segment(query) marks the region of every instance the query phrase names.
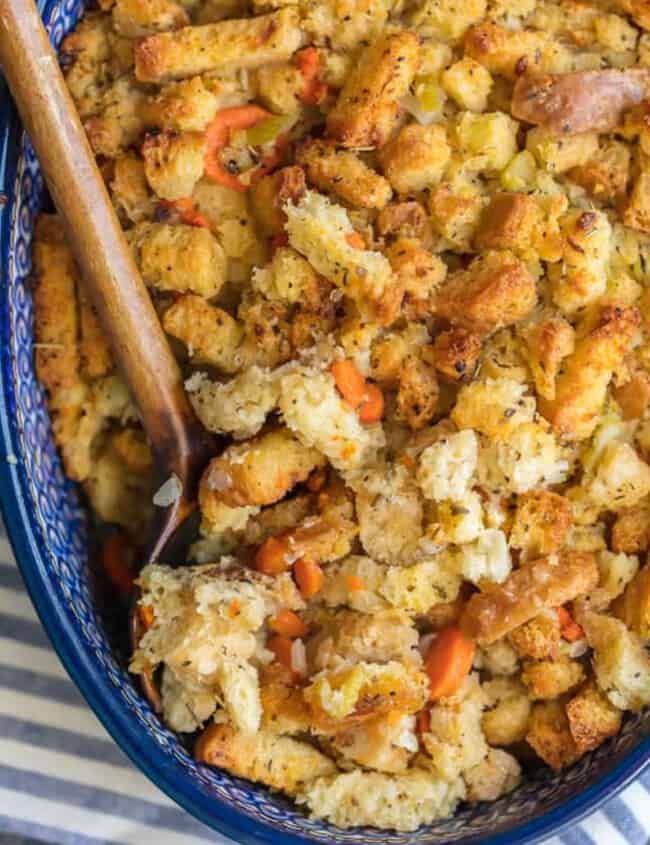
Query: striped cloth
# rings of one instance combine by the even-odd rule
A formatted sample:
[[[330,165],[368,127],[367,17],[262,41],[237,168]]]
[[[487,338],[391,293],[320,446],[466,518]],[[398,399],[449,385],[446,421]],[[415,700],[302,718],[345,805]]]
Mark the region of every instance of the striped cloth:
[[[60,664],[34,612],[0,524],[0,831],[28,836],[58,845],[200,845],[209,842],[227,845],[230,841],[200,824],[175,805],[140,773],[117,747],[85,703]],[[603,809],[562,836],[548,840],[546,845],[650,845],[650,770]]]

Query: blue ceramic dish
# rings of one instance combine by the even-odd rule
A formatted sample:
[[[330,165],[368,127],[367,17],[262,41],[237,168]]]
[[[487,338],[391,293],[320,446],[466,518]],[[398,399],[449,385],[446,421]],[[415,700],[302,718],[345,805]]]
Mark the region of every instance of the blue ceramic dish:
[[[0,488],[5,519],[24,578],[40,617],[65,666],[104,725],[132,760],[167,794],[200,820],[246,845],[292,845],[333,842],[366,845],[418,845],[483,842],[492,845],[533,843],[556,833],[598,807],[635,777],[650,760],[650,711],[627,720],[621,734],[559,776],[545,771],[528,779],[516,792],[494,803],[463,808],[454,818],[408,835],[365,829],[343,831],[309,820],[285,800],[257,786],[195,764],[175,736],[161,725],[112,651],[99,616],[88,573],[86,524],[75,486],[65,478],[53,443],[43,393],[35,379],[32,356],[32,310],[28,284],[33,223],[43,197],[42,181],[34,154],[24,137],[5,91],[0,111],[0,243],[2,271],[0,294]],[[84,0],[41,0],[41,8],[53,42],[57,45],[82,14]]]

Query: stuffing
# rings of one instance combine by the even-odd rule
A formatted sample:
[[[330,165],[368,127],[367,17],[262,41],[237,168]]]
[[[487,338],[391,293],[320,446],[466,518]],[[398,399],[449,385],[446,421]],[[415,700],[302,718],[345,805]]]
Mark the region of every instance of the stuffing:
[[[361,44],[370,42],[381,33],[393,4],[390,0],[314,0],[306,4],[303,11],[302,26],[317,44],[324,44],[338,51],[354,50]]]
[[[321,300],[331,294],[331,289],[317,274],[306,259],[290,247],[279,247],[275,252],[270,263],[266,267],[254,269],[251,280],[252,287],[268,300],[283,302],[293,305],[301,305],[317,310],[321,305]]]
[[[563,705],[560,701],[539,702],[534,706],[531,715],[526,741],[543,761],[557,772],[575,762],[583,753],[573,739],[570,729],[569,721]]]
[[[456,41],[461,38],[468,28],[482,19],[486,11],[486,0],[471,0],[459,7],[453,0],[422,0],[417,6],[412,16],[412,22],[423,35],[432,36],[441,41]]]
[[[110,183],[111,198],[120,218],[135,224],[151,220],[155,211],[155,201],[151,194],[146,178],[143,161],[131,151],[115,159],[113,177]]]
[[[299,482],[306,480],[312,471],[326,462],[317,450],[304,446],[287,428],[274,428],[244,443],[229,446],[220,456],[211,460],[202,477],[199,489],[199,502],[203,518],[209,522],[212,506],[222,503],[230,507],[258,506],[272,504],[280,499]]]
[[[282,607],[301,608],[302,601],[289,575],[271,577],[241,569],[226,558],[219,564],[174,569],[153,563],[142,571],[139,580],[141,592],[140,606],[152,608],[153,622],[141,639],[130,664],[130,670],[137,674],[163,664],[173,675],[176,682],[169,690],[184,689],[189,697],[211,695],[212,713],[222,701],[235,727],[245,733],[255,733],[262,717],[255,660],[259,650],[259,643],[256,635],[267,617]],[[211,714],[203,707],[201,721],[174,727],[185,732],[194,730]],[[176,704],[173,695],[170,701],[163,700],[163,711],[167,717]]]
[[[346,80],[334,107],[327,116],[327,133],[345,147],[374,146],[383,146],[389,138],[397,123],[400,113],[399,99],[406,94],[418,68],[419,56],[419,39],[413,32],[398,31],[382,36],[365,48]]]
[[[289,61],[263,65],[256,70],[255,76],[257,97],[264,106],[275,114],[284,114],[292,116],[299,112],[305,84],[301,71],[295,62]]]
[[[297,204],[289,203],[286,207],[288,221],[286,226],[291,246],[306,257],[315,269],[342,290],[343,294],[354,300],[362,312],[368,312],[368,317],[389,324],[396,316],[402,297],[402,292],[397,288],[388,260],[380,253],[351,245],[349,239],[355,231],[346,212],[341,206],[331,203],[323,196],[313,191],[308,191]]]
[[[605,293],[607,282],[606,268],[609,260],[611,245],[611,226],[605,214],[597,211],[574,211],[564,217],[561,222],[561,230],[565,237],[565,247],[562,261],[549,267],[549,277],[551,281],[554,301],[565,314],[573,315],[596,301]]]
[[[474,492],[470,492],[457,499],[447,499],[427,508],[425,512],[426,525],[425,530],[426,537],[435,545],[460,544],[470,543],[479,537],[485,529],[481,496]]]
[[[607,204],[612,205],[622,200],[626,195],[631,165],[631,151],[627,145],[619,141],[609,141],[603,143],[591,157],[570,168],[567,175],[570,180],[586,190],[588,194],[595,199]]]
[[[648,192],[650,188],[650,172],[643,168],[635,180],[625,208],[623,214],[623,223],[633,229],[643,232],[650,232],[650,207],[648,204]]]
[[[403,774],[395,775],[357,770],[311,781],[298,797],[298,803],[306,805],[313,816],[326,819],[333,824],[345,828],[361,825],[373,825],[388,829],[413,831],[422,825],[453,814],[458,802],[465,797],[465,785],[460,779],[453,783],[447,783],[435,777],[429,772],[415,768]]]
[[[377,561],[397,565],[412,563],[416,555],[422,531],[423,508],[418,488],[404,467],[398,464],[391,467],[369,470],[353,482],[356,490],[355,508],[359,527],[359,538],[366,554]]]
[[[226,383],[212,381],[203,373],[195,373],[185,384],[191,403],[201,422],[210,431],[222,434],[229,433],[237,440],[244,440],[257,434],[263,426],[269,413],[276,407],[279,396],[279,385],[270,371],[253,366]]]
[[[617,511],[632,507],[650,493],[650,466],[639,458],[634,448],[627,443],[613,442],[605,447],[598,461],[593,478],[586,483],[589,499],[597,506],[604,510]]]
[[[323,489],[318,501],[319,514],[304,517],[286,536],[289,560],[295,560],[301,557],[317,562],[328,563],[346,556],[351,552],[352,545],[359,531],[358,525],[353,519],[353,507],[347,492],[342,486],[337,490],[335,484]]]
[[[162,319],[163,327],[167,333],[186,344],[189,356],[195,364],[208,364],[227,374],[234,374],[244,367],[249,357],[249,351],[244,343],[244,330],[240,323],[223,310],[211,305],[201,296],[189,294],[179,297],[165,312]]]
[[[461,388],[456,403],[450,415],[452,420],[459,429],[474,429],[491,440],[507,442],[514,432],[525,423],[531,423],[535,412],[535,403],[533,398],[526,395],[526,386],[509,379],[496,380],[488,379],[484,381],[475,381]]]
[[[437,291],[435,299],[436,314],[472,332],[485,335],[505,326],[513,324],[526,317],[534,307],[537,297],[534,280],[524,265],[511,252],[494,250],[483,253],[474,259],[466,269],[451,273]]]
[[[564,369],[556,379],[555,398],[551,400],[540,397],[538,404],[540,412],[549,420],[555,432],[568,440],[581,440],[591,436],[598,422],[598,417],[604,402],[608,385],[614,370],[621,362],[640,325],[640,314],[633,308],[625,308],[614,305],[604,305],[597,310],[595,322],[576,340],[574,352],[567,357]]]
[[[337,150],[334,145],[315,139],[300,146],[297,152],[297,161],[305,170],[307,180],[321,190],[335,194],[354,207],[382,209],[390,200],[392,192],[389,182],[369,167],[353,152],[345,150]]]
[[[636,574],[627,585],[622,595],[615,600],[611,608],[613,614],[622,620],[628,628],[644,642],[650,641],[650,564],[646,563]]]
[[[376,226],[379,234],[389,240],[402,237],[420,241],[425,248],[431,248],[433,241],[433,236],[430,222],[426,210],[422,204],[414,200],[399,202],[392,202],[383,208],[376,219]]]
[[[476,112],[482,112],[486,110],[489,96],[493,85],[493,78],[487,69],[470,57],[465,57],[448,68],[441,74],[441,83],[444,89],[456,103],[460,109]]]
[[[471,244],[486,201],[482,193],[475,185],[467,184],[456,186],[444,182],[429,193],[429,206],[431,221],[435,231],[449,242],[449,248],[462,254],[469,252],[471,248]]]
[[[500,585],[490,585],[489,591],[472,595],[461,616],[461,625],[466,634],[481,644],[489,644],[534,618],[544,609],[557,607],[587,593],[597,585],[599,574],[594,556],[588,553],[565,552],[541,558],[517,569]]]
[[[127,75],[118,78],[101,96],[93,113],[84,120],[83,125],[95,156],[104,156],[108,158],[114,158],[126,151],[140,140],[144,129],[142,110],[145,95],[135,84],[131,76]]]
[[[593,650],[592,664],[598,685],[613,705],[621,709],[637,711],[650,703],[650,659],[637,635],[630,631],[623,622],[609,616],[588,612],[580,620],[588,641]]]
[[[430,339],[426,327],[420,324],[413,324],[404,328],[388,332],[379,337],[372,345],[370,364],[370,375],[378,382],[393,386],[398,385],[403,364],[411,356],[418,356],[420,350]]]
[[[622,594],[629,582],[633,580],[639,568],[639,561],[637,557],[620,553],[616,554],[604,549],[597,552],[597,560],[599,571],[599,579],[598,586],[585,597],[577,600],[575,607],[577,614],[587,611],[601,611],[609,607],[613,600]]]
[[[165,200],[175,200],[190,196],[196,184],[203,176],[206,145],[205,138],[202,134],[189,132],[179,133],[172,131],[165,131],[148,136],[142,146],[145,174],[148,184],[157,196]]]
[[[178,29],[189,24],[189,18],[182,5],[172,0],[115,0],[112,12],[113,27],[118,34],[130,38],[139,38],[153,33]]]
[[[569,48],[544,31],[517,28],[511,29],[490,21],[485,21],[470,28],[465,35],[464,41],[465,53],[488,69],[492,75],[499,75],[513,81],[522,73],[537,74],[547,72],[562,72],[570,69],[571,55]]]
[[[331,607],[346,606],[362,612],[372,613],[384,608],[394,608],[412,614],[423,614],[439,603],[453,601],[458,594],[461,580],[454,560],[443,553],[408,567],[381,565],[366,557],[353,556],[328,567],[326,581],[320,596],[325,604]]]
[[[629,380],[623,385],[614,390],[614,397],[621,410],[624,419],[629,420],[639,419],[645,416],[646,410],[650,404],[650,376],[646,373],[641,371],[633,374]]]
[[[580,662],[561,656],[554,660],[529,661],[525,663],[521,675],[521,680],[527,688],[530,700],[545,699],[555,699],[577,686],[584,679],[585,673]]]
[[[523,193],[511,192],[499,192],[494,195],[483,213],[475,237],[475,245],[482,250],[510,250],[518,255],[526,255],[530,253],[537,231],[541,224],[541,214],[538,204],[533,197]]]
[[[267,731],[259,731],[252,735],[241,732],[229,725],[213,723],[203,732],[196,744],[194,754],[198,762],[224,769],[234,775],[260,783],[294,796],[311,781],[334,773],[337,769],[334,763],[310,744],[288,737],[276,735]]]
[[[650,500],[641,500],[632,508],[623,510],[617,514],[617,518],[612,528],[611,547],[614,552],[620,552],[631,554],[647,551],[650,546]]]
[[[511,631],[508,636],[508,640],[514,647],[519,657],[528,657],[541,660],[554,658],[558,655],[561,642],[561,634],[559,617],[555,609],[544,611],[527,622]]]
[[[282,168],[269,175],[264,176],[252,186],[249,192],[249,201],[252,213],[259,228],[263,234],[272,236],[277,235],[284,235],[284,228],[287,218],[284,209],[285,204],[290,201],[296,203],[306,192],[306,182],[303,168],[295,166]],[[240,194],[234,195],[241,198]]]
[[[542,127],[536,127],[529,130],[526,137],[526,149],[533,154],[539,166],[551,174],[558,175],[587,165],[598,153],[598,135],[594,132],[589,132],[559,137],[554,133]]]
[[[521,767],[515,757],[499,749],[490,749],[482,762],[465,772],[464,777],[467,788],[467,801],[494,801],[514,790],[519,784],[521,780]]]
[[[386,773],[400,774],[406,771],[414,752],[418,750],[418,740],[414,730],[416,721],[414,716],[400,716],[394,713],[390,713],[384,716],[369,720],[336,734],[331,740],[333,748],[340,757],[340,765],[344,766],[346,761],[350,761],[364,768]]]
[[[574,352],[575,344],[575,332],[570,323],[560,315],[549,310],[545,310],[520,329],[524,344],[524,355],[533,377],[537,394],[544,399],[554,400],[556,391],[556,379],[565,358]]]
[[[481,725],[488,744],[492,746],[508,746],[523,741],[526,736],[531,709],[531,704],[525,688],[518,681],[507,678],[500,678],[484,682],[481,688],[487,697],[487,706],[482,716]]]
[[[433,311],[435,292],[447,274],[447,266],[441,258],[422,246],[419,240],[400,236],[386,248],[386,254],[404,292],[403,309],[405,316],[416,319],[428,316]]]
[[[425,126],[413,123],[403,128],[394,139],[390,141],[380,150],[378,158],[385,175],[395,190],[401,195],[416,193],[440,182],[451,155],[451,150],[444,127],[436,124]]]
[[[477,466],[478,454],[478,438],[471,428],[454,434],[444,437],[423,451],[420,456],[417,474],[417,481],[424,495],[428,498],[438,502],[447,499],[461,499],[468,491]]]
[[[426,761],[437,777],[452,783],[465,772],[482,762],[489,750],[481,727],[482,714],[488,700],[480,685],[477,674],[473,673],[466,678],[461,688],[454,694],[443,699],[432,707],[429,712],[430,721],[429,730],[422,734],[422,742],[427,755],[430,759]]]
[[[571,503],[566,497],[544,489],[537,489],[524,493],[518,497],[517,506],[509,538],[510,546],[521,550],[521,559],[525,561],[556,552],[564,546],[572,520]]]
[[[164,130],[184,133],[203,132],[214,117],[220,100],[220,90],[217,82],[198,76],[165,85],[147,98],[143,105],[143,115],[146,125]]]
[[[483,448],[479,465],[479,479],[483,485],[496,492],[504,490],[521,494],[541,485],[557,484],[565,481],[569,470],[569,465],[554,435],[541,424],[533,422],[520,425],[506,439],[491,443]]]
[[[459,553],[459,565],[464,578],[477,585],[485,582],[496,583],[501,583],[506,580],[511,571],[512,566],[506,536],[498,529],[486,529],[474,541],[463,545]]]
[[[582,754],[595,749],[608,738],[618,733],[621,727],[622,715],[621,711],[612,705],[608,699],[599,689],[591,678],[566,704],[566,712],[568,719],[570,731],[577,750]]]
[[[353,409],[344,401],[338,392],[331,374],[314,370],[299,369],[282,377],[280,381],[280,392],[279,407],[285,423],[300,439],[306,446],[313,447],[323,454],[335,468],[344,473],[359,469],[374,462],[377,451],[385,445],[383,431],[380,424],[364,426]]]
[[[461,152],[472,160],[472,166],[489,173],[494,173],[503,169],[517,152],[517,140],[518,123],[502,112],[475,114],[466,110],[461,116],[456,126],[456,139]]]
[[[186,225],[174,225],[162,223],[142,223],[129,231],[129,239],[144,280],[149,285],[163,291],[193,292],[208,297],[216,295],[225,281],[226,263],[224,252],[215,237],[207,229]]]
[[[310,726],[310,715],[302,695],[302,689],[294,685],[291,671],[277,663],[273,663],[260,670],[260,697],[262,709],[261,730],[272,734],[292,736],[299,734],[308,734]]]
[[[453,382],[470,380],[475,372],[481,352],[481,337],[459,326],[455,326],[436,335],[432,346],[425,352],[426,358],[442,376]]]
[[[301,45],[303,36],[300,29],[297,9],[289,7],[251,19],[221,21],[217,23],[186,27],[173,33],[163,33],[152,35],[138,42],[135,48],[135,71],[137,79],[142,82],[163,82],[183,79],[210,71],[237,68],[255,68],[274,61],[287,60]]]
[[[405,360],[400,370],[397,398],[397,406],[398,418],[405,421],[413,431],[418,431],[429,423],[437,410],[439,397],[439,387],[435,369],[428,364],[424,360],[413,355],[409,355]]]

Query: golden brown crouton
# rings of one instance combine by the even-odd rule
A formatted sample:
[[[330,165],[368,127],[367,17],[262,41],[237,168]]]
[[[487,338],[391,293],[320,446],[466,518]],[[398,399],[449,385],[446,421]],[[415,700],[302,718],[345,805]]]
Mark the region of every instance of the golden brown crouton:
[[[296,63],[291,61],[287,61],[264,65],[257,70],[255,75],[257,98],[263,105],[275,114],[293,115],[300,110],[302,103],[302,98],[305,87],[305,81],[301,72]]]
[[[178,82],[167,84],[149,96],[143,105],[142,111],[146,126],[181,132],[202,132],[214,118],[218,103],[219,87],[217,82],[207,80],[199,76]]]
[[[406,421],[413,431],[421,430],[431,419],[434,415],[438,405],[439,387],[435,369],[420,358],[411,355],[404,363],[400,371],[397,404],[400,417]]]
[[[162,199],[175,200],[191,196],[195,185],[203,175],[206,144],[204,135],[197,133],[178,133],[174,131],[166,131],[149,135],[142,146],[146,179],[153,191]]]
[[[650,502],[642,501],[630,509],[620,512],[612,528],[611,547],[614,552],[620,552],[631,554],[647,551],[650,546]]]
[[[628,226],[636,230],[644,232],[650,232],[650,173],[646,170],[641,170],[635,181],[627,204],[623,213],[623,222]]]
[[[302,38],[297,9],[288,7],[269,14],[242,20],[227,20],[201,26],[186,27],[171,33],[160,33],[144,39],[135,46],[135,76],[142,82],[161,82],[188,77],[223,68],[255,68],[271,62],[286,60],[301,46]]]
[[[513,30],[492,22],[486,21],[470,28],[465,36],[464,43],[466,54],[485,66],[492,74],[497,74],[513,80],[523,73],[533,74],[548,71],[560,71],[568,67],[570,55],[568,48],[545,32],[527,29]]]
[[[482,718],[482,727],[489,745],[506,746],[523,740],[527,732],[531,706],[525,687],[517,681],[509,678],[501,678],[488,681],[481,686],[488,697],[488,707]]]
[[[159,290],[197,293],[208,298],[217,294],[225,281],[226,271],[226,257],[218,241],[207,229],[183,224],[175,225],[160,223],[142,223],[128,231],[128,235],[145,282]]]
[[[284,225],[287,219],[283,208],[287,202],[297,203],[304,194],[306,190],[305,172],[301,167],[291,166],[276,171],[272,174],[264,177],[251,188],[250,195],[251,209],[260,228],[265,235],[276,235],[284,233]]]
[[[209,522],[212,508],[220,503],[230,507],[256,506],[272,504],[282,498],[297,483],[306,479],[315,467],[322,466],[326,461],[316,450],[305,447],[286,429],[279,428],[259,435],[244,443],[229,446],[220,457],[212,459],[202,476],[199,492],[199,502],[203,516]]]
[[[537,297],[535,282],[524,265],[509,251],[489,251],[474,259],[467,269],[457,271],[449,275],[437,293],[435,303],[436,313],[473,332],[484,335],[523,319],[534,307]]]
[[[589,437],[596,426],[614,368],[620,364],[640,324],[640,316],[637,309],[606,305],[599,309],[595,325],[576,342],[575,351],[567,359],[564,371],[557,377],[555,398],[550,400],[540,397],[538,405],[540,412],[548,419],[556,433],[570,440],[580,440]]]
[[[415,717],[401,716],[395,712],[362,722],[340,732],[331,738],[332,748],[346,761],[351,761],[361,767],[377,771],[398,774],[406,771],[410,760],[415,752],[404,747],[403,738],[407,730],[403,723],[415,722]],[[411,736],[415,739],[415,735],[411,730]]]
[[[631,16],[637,24],[645,30],[650,30],[650,3],[646,0],[616,0],[616,5],[622,10]]]
[[[195,747],[195,757],[199,762],[225,769],[234,775],[267,785],[291,795],[295,794],[303,784],[315,778],[336,772],[336,767],[332,761],[312,746],[289,737],[279,736],[266,731],[259,731],[255,734],[244,734],[229,725],[211,724],[201,735]]]
[[[337,102],[327,117],[328,133],[346,147],[369,146],[383,146],[388,140],[395,126],[400,113],[399,99],[406,94],[418,68],[419,54],[419,39],[414,33],[403,31],[384,35],[365,49],[346,81]]]
[[[485,203],[481,194],[473,191],[457,191],[447,184],[442,184],[430,192],[429,205],[432,225],[437,233],[448,240],[452,249],[462,253],[470,252],[473,239]]]
[[[413,201],[391,203],[384,208],[378,216],[376,221],[378,233],[387,238],[403,237],[420,240],[423,246],[428,249],[433,245],[433,235],[428,215],[425,209],[419,202]]]
[[[385,175],[398,193],[402,195],[419,192],[440,182],[447,164],[451,156],[451,148],[447,140],[447,135],[444,127],[436,124],[425,126],[415,123],[411,123],[402,129],[396,137],[385,145],[380,151],[378,158]]]
[[[533,376],[537,393],[545,399],[551,400],[555,398],[556,386],[556,378],[564,359],[574,351],[575,333],[570,323],[561,316],[550,310],[544,310],[533,320],[521,329],[521,335],[524,341],[524,354]]]
[[[455,326],[437,335],[431,347],[427,347],[423,353],[426,360],[433,365],[436,370],[452,381],[470,380],[473,376],[481,353],[481,337],[459,326]]]
[[[187,294],[178,298],[170,308],[165,311],[162,320],[165,331],[187,345],[191,359],[197,363],[209,364],[228,374],[236,373],[247,363],[246,349],[242,347],[244,336],[243,327],[225,311],[209,304],[203,297]]]
[[[567,657],[560,657],[550,660],[528,661],[522,670],[521,679],[528,689],[531,699],[555,699],[579,684],[584,679],[584,670],[580,663]]]
[[[115,0],[112,12],[113,27],[120,35],[130,38],[137,38],[159,32],[174,30],[189,24],[189,18],[182,5],[172,0]]]
[[[526,194],[513,192],[501,192],[494,195],[483,213],[475,238],[475,244],[479,250],[497,249],[502,250],[511,250],[519,255],[530,252],[536,232],[541,222],[540,210],[534,198]]]
[[[572,511],[569,499],[549,490],[539,489],[520,494],[509,539],[510,545],[521,550],[523,559],[530,560],[558,551],[564,545],[572,520]]]
[[[595,682],[591,678],[566,705],[566,710],[571,734],[576,747],[580,754],[593,750],[608,738],[617,734],[621,727],[622,715],[621,711],[612,705],[607,698],[598,688]]]
[[[556,771],[570,765],[580,758],[583,752],[577,746],[570,731],[569,722],[563,704],[558,701],[549,701],[537,704],[533,708],[528,732],[526,736],[526,740],[540,758]]]
[[[130,151],[115,160],[113,176],[110,186],[112,200],[121,218],[136,224],[152,219],[156,205],[155,200],[150,191],[145,175],[144,162],[134,152]]]
[[[456,42],[465,32],[469,26],[479,21],[485,14],[487,5],[486,0],[469,0],[460,6],[452,0],[424,0],[416,4],[411,18],[413,23],[419,31],[437,40],[446,42],[451,41]]]
[[[79,360],[81,373],[84,378],[89,381],[109,374],[114,369],[114,362],[111,348],[98,320],[96,311],[83,287],[81,285],[78,290],[80,325],[81,335],[79,349]]]
[[[308,733],[310,725],[310,712],[303,698],[301,688],[293,685],[291,673],[287,672],[288,678],[272,678],[272,672],[276,671],[278,675],[282,668],[277,664],[273,664],[264,671],[260,679],[260,696],[262,708],[262,716],[261,727],[263,731],[278,735],[291,735]]]
[[[490,585],[489,591],[474,594],[470,599],[461,618],[461,625],[466,633],[480,644],[490,644],[536,616],[544,609],[557,607],[593,589],[598,582],[599,572],[593,554],[568,551],[542,558],[527,564],[516,570],[500,585]]]
[[[315,43],[327,45],[338,51],[355,51],[359,46],[372,40],[379,35],[393,6],[391,0],[311,0],[304,7],[302,25]],[[273,1],[279,5],[278,0]]]
[[[443,260],[421,245],[420,241],[412,238],[400,237],[386,248],[386,255],[404,292],[403,309],[407,317],[419,318],[428,316],[432,313],[435,292],[446,276],[447,268]]]
[[[625,623],[627,627],[639,636],[644,641],[650,640],[650,563],[646,563],[637,573],[627,586],[623,594],[614,601],[611,609],[613,613]]]
[[[348,493],[344,490],[333,485],[324,489],[318,498],[319,512],[316,516],[312,513],[301,520],[298,524],[285,534],[291,557],[295,559],[303,557],[322,563],[328,563],[343,557],[351,552],[353,543],[359,531],[358,525],[354,518],[354,509]]]
[[[382,383],[392,386],[397,385],[402,366],[410,355],[419,355],[422,347],[430,340],[425,327],[413,324],[402,329],[388,332],[373,343],[371,353],[371,372],[372,378]]]
[[[84,128],[91,146],[96,156],[104,156],[108,158],[114,158],[139,141],[145,127],[141,111],[145,96],[130,76],[122,76],[116,80],[110,88],[105,91],[98,103],[96,112],[84,120]]]
[[[569,179],[582,187],[593,197],[597,200],[612,205],[626,194],[630,170],[631,153],[629,147],[620,141],[608,141],[603,144],[595,155],[585,163],[570,169],[567,174]]]
[[[561,640],[561,634],[559,617],[554,608],[540,614],[524,624],[516,628],[509,633],[508,638],[520,657],[528,657],[540,660],[553,659],[557,656]]]
[[[297,163],[304,167],[308,181],[323,191],[334,193],[352,206],[381,209],[386,205],[392,194],[391,187],[387,181],[368,166],[354,153],[346,150],[337,151],[335,145],[313,138],[300,146],[296,156]]]
[[[613,394],[621,409],[624,419],[629,420],[639,419],[644,416],[646,410],[650,402],[650,374],[640,370],[632,375],[630,379],[624,384],[614,390]]]

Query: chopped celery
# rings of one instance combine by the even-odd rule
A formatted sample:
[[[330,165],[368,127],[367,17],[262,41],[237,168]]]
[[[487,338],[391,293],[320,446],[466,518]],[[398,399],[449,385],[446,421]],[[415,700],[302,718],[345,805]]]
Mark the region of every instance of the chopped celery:
[[[254,147],[260,147],[275,142],[279,136],[288,132],[293,126],[297,119],[298,115],[274,115],[247,130],[246,136],[248,145]]]

